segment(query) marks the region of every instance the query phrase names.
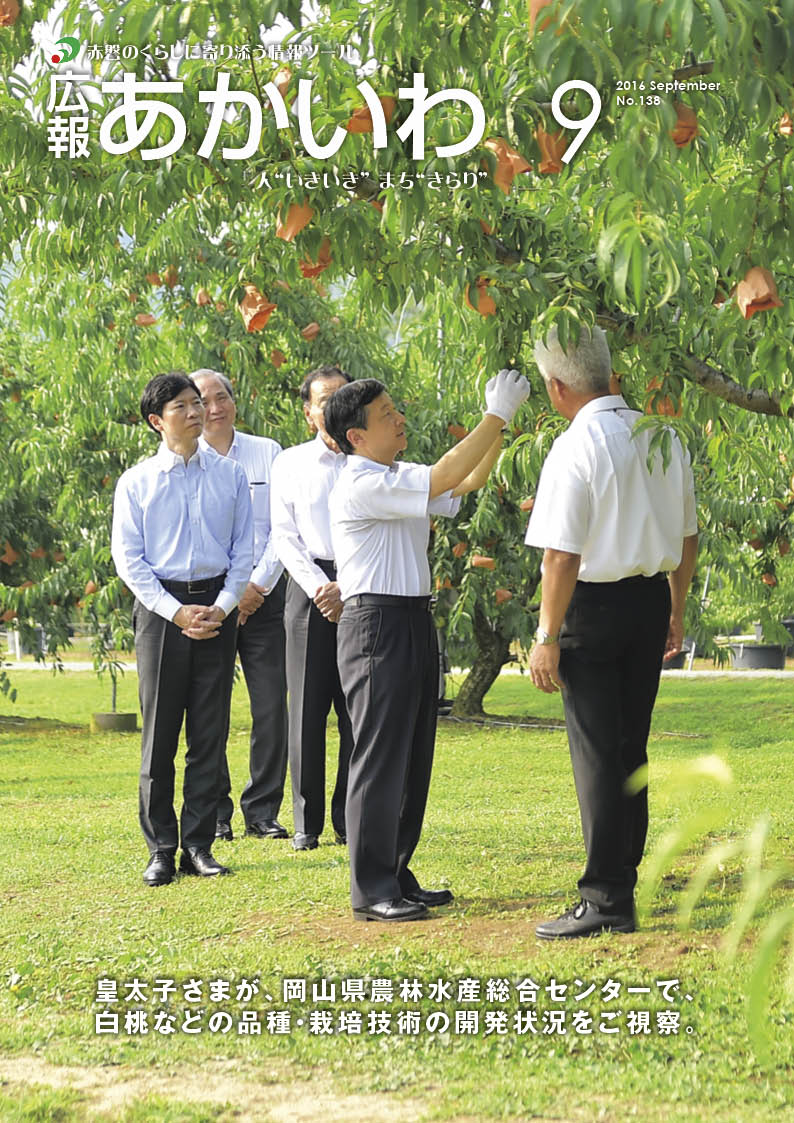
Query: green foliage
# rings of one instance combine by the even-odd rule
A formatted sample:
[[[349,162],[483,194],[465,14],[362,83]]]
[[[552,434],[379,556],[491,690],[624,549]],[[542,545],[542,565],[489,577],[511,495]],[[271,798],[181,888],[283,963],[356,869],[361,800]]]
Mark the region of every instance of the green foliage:
[[[289,103],[301,78],[314,79],[313,126],[322,142],[362,104],[358,74],[339,48],[358,46],[377,93],[395,95],[421,70],[429,90],[470,87],[483,101],[487,137],[502,137],[533,166],[505,193],[493,180],[497,158],[483,143],[456,160],[436,156],[435,147],[466,135],[471,117],[461,102],[446,101],[426,116],[426,159],[417,162],[396,135],[410,104],[400,101],[383,149],[373,150],[371,134],[348,135],[336,156],[320,161],[305,154],[293,116],[282,131],[265,105],[261,143],[250,160],[223,161],[221,145],[238,146],[247,138],[247,110],[227,123],[211,158],[196,156],[208,119],[198,95],[228,69],[233,87],[259,96],[280,63],[179,56],[169,68],[145,57],[95,64],[96,78],[180,79],[187,138],[182,150],[163,161],[106,154],[98,144],[99,120],[113,102],[106,94],[90,117],[90,157],[72,161],[48,154],[45,109],[50,89],[50,63],[32,46],[31,27],[50,7],[37,0],[0,39],[0,107],[5,135],[0,160],[0,302],[4,315],[0,337],[6,464],[0,468],[0,539],[24,555],[43,546],[46,556],[10,572],[0,563],[0,610],[18,612],[23,633],[35,620],[46,623],[51,652],[66,642],[66,619],[89,579],[101,588],[100,608],[116,641],[123,631],[121,590],[113,586],[106,548],[112,485],[122,469],[152,449],[151,438],[137,418],[137,394],[150,373],[170,367],[220,366],[237,382],[242,424],[292,444],[304,435],[294,389],[308,366],[333,359],[357,374],[379,373],[410,402],[411,454],[428,459],[449,447],[443,415],[468,427],[477,419],[483,378],[509,362],[530,371],[532,342],[555,322],[563,338],[597,319],[609,326],[614,361],[629,400],[671,419],[690,445],[697,470],[703,532],[702,564],[747,595],[754,614],[774,618],[777,594],[762,584],[776,536],[786,536],[794,504],[774,459],[790,444],[788,422],[746,414],[693,384],[688,363],[698,359],[786,410],[794,400],[794,303],[790,259],[792,143],[776,126],[791,104],[794,49],[790,0],[769,6],[737,0],[663,0],[662,4],[560,0],[529,38],[526,0],[502,0],[488,5],[399,0],[387,6],[322,4],[310,17],[299,3],[150,3],[67,2],[60,30],[93,44],[255,43],[280,13],[292,24],[289,41],[324,47],[290,64]],[[455,589],[443,611],[469,649],[474,605],[509,638],[527,639],[538,559],[520,546],[524,523],[518,504],[533,493],[542,457],[559,426],[537,398],[519,417],[525,433],[506,449],[493,484],[464,507],[461,523],[435,531],[432,573]],[[595,83],[603,102],[597,124],[572,162],[561,173],[540,174],[537,128],[556,129],[548,106],[554,89],[571,78]],[[754,263],[770,269],[784,307],[742,319],[731,293]],[[245,284],[255,284],[277,306],[263,332],[248,336],[236,310]],[[697,77],[720,88],[652,95],[651,84],[671,82],[682,61],[713,65]],[[305,198],[315,215],[291,244],[275,237],[277,216]],[[698,114],[699,136],[680,149],[671,140],[677,95]],[[301,276],[301,262],[315,261],[326,236],[331,248],[327,298]],[[459,535],[498,562],[493,574],[448,556]],[[760,559],[739,545],[763,516],[766,552]],[[573,119],[587,113],[590,97],[577,90],[563,102]],[[486,280],[497,314],[479,316],[477,279]],[[414,310],[390,355],[382,339],[408,309]],[[179,272],[173,288],[145,280],[171,265]],[[478,175],[478,187],[454,190],[444,177]],[[314,321],[321,331],[309,342],[299,333]],[[505,587],[514,599],[496,606],[495,589]],[[134,318],[147,311],[158,325],[139,327]],[[155,133],[164,140],[172,126],[159,122]]]
[[[738,859],[743,865],[741,888],[722,942],[722,949],[729,963],[735,963],[752,924],[760,919],[746,991],[748,1029],[758,1058],[765,1066],[771,1062],[769,1016],[773,978],[780,974],[780,952],[785,949],[788,966],[789,992],[794,974],[794,945],[790,942],[794,927],[794,908],[786,906],[769,914],[769,902],[773,889],[790,882],[794,869],[791,860],[764,865],[764,850],[769,841],[770,815],[766,814],[759,817],[744,836],[709,845],[700,859],[681,896],[677,910],[679,928],[690,929],[695,923],[694,912],[712,880],[722,874]],[[721,791],[721,800],[709,802],[684,818],[662,836],[646,862],[637,899],[638,912],[646,916],[664,874],[681,855],[698,844],[727,819],[736,796],[735,784],[730,768],[717,756],[698,758],[676,775],[679,794],[690,797],[704,779],[717,783]],[[634,784],[646,782],[641,778]]]

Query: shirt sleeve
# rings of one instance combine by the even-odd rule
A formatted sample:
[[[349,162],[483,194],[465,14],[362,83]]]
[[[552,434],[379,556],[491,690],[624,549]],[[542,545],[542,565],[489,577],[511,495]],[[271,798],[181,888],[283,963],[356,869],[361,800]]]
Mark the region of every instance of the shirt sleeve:
[[[324,571],[314,563],[311,553],[301,537],[296,521],[295,508],[290,493],[289,459],[282,455],[275,459],[271,478],[270,510],[271,520],[271,540],[276,556],[293,579],[298,583],[309,598],[313,599],[318,588],[329,581]]]
[[[462,496],[453,496],[452,489],[431,499],[428,505],[427,512],[430,515],[447,516],[453,516],[458,513],[462,500]]]
[[[249,488],[245,475],[239,464],[235,463],[235,508],[229,554],[229,567],[223,587],[217,596],[214,605],[222,608],[227,616],[238,603],[249,581],[253,563],[253,516]]]
[[[114,499],[111,545],[111,552],[119,577],[145,607],[171,621],[181,606],[180,602],[166,591],[146,560],[142,513],[139,501],[134,492],[134,480],[128,473],[124,473],[117,483]]]
[[[265,493],[262,498],[262,502],[267,506],[264,515],[267,521],[268,531],[264,548],[260,557],[256,559],[253,571],[249,580],[255,584],[264,586],[270,593],[273,589],[284,571],[284,566],[276,552],[274,541],[271,512],[270,494],[272,490],[272,467],[277,456],[282,450],[276,441],[270,441],[268,446],[269,472],[269,480],[267,484],[255,485]],[[252,494],[252,502],[256,502],[256,498]]]
[[[555,443],[543,467],[532,512],[525,539],[526,545],[558,550],[575,554],[581,554],[587,539],[590,520],[590,490],[586,481],[581,475],[564,447]]]
[[[352,512],[359,518],[390,519],[423,517],[428,514],[431,470],[430,466],[407,463],[399,463],[384,471],[372,470],[357,472],[350,489]]]

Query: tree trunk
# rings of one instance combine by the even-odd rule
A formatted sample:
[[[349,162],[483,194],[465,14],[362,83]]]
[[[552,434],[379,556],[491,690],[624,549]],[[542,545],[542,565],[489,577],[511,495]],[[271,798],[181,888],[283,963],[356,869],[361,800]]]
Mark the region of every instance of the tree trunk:
[[[453,704],[451,714],[456,717],[472,717],[483,716],[483,699],[497,678],[503,665],[509,661],[509,640],[497,628],[493,630],[480,606],[475,606],[473,618],[474,632],[477,651],[471,668],[463,683]]]

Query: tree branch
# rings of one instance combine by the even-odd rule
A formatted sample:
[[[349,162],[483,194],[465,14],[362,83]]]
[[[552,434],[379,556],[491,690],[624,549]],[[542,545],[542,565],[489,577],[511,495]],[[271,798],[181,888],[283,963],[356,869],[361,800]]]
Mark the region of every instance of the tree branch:
[[[768,415],[794,417],[794,407],[789,408],[784,415],[780,405],[780,395],[776,393],[770,394],[760,389],[748,389],[718,370],[689,354],[681,354],[679,358],[684,368],[682,372],[688,379],[698,385],[707,392],[748,411]]]
[[[729,403],[751,412],[773,416],[785,416],[794,418],[794,405],[784,415],[780,403],[780,395],[756,388],[749,389],[720,371],[689,353],[681,353],[676,355],[682,367],[681,374],[706,392],[718,397]],[[624,329],[627,342],[636,342],[642,337],[635,332],[633,321],[630,317],[601,311],[596,316],[596,323],[607,331]]]

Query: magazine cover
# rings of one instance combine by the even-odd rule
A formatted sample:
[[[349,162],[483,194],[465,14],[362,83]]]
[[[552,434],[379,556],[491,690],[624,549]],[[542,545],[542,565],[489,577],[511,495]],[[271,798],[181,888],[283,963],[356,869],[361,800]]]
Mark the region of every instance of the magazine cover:
[[[0,892],[0,1119],[81,1120],[732,1120],[793,1119],[791,704],[794,346],[794,0],[526,0],[309,3],[0,0],[0,621],[0,779],[4,812]],[[390,664],[395,694],[409,683],[405,719],[392,698],[365,711],[390,747],[429,676],[439,713],[429,797],[382,776],[384,806],[421,826],[406,923],[360,905],[344,814],[346,709],[307,684],[303,708],[328,719],[326,749],[314,761],[311,825],[294,761],[286,779],[285,686],[277,746],[256,748],[257,707],[304,641],[289,601],[266,539],[279,519],[266,497],[275,445],[343,455],[323,441],[325,396],[345,380],[379,379],[396,411],[397,462],[463,464],[487,412],[500,417],[478,485],[424,523],[439,671],[423,672],[411,653]],[[534,688],[532,645],[555,646],[540,612],[542,549],[524,544],[544,462],[573,417],[534,348],[572,349],[605,333],[613,408],[639,411],[635,435],[666,468],[685,456],[695,481],[698,541],[675,669],[662,675],[648,745],[649,763],[626,780],[626,798],[649,798],[649,830],[635,896],[618,919],[583,932],[577,887],[586,852],[560,691]],[[132,495],[151,464],[172,484],[220,458],[195,446],[202,424],[228,426],[224,468],[240,499],[219,500],[198,553],[221,583],[209,589],[173,569],[150,605],[120,562],[125,534],[173,559],[183,532],[161,517],[154,546]],[[242,591],[239,658],[229,723],[194,662],[140,645],[150,622],[174,618],[192,642],[220,624]],[[208,783],[196,744],[225,736],[229,782],[209,860],[184,841]],[[193,691],[174,767],[153,761],[150,680],[174,703],[184,673]],[[306,505],[305,542],[328,523],[317,468],[293,458],[282,461],[281,483]],[[207,560],[224,536],[256,566],[215,618],[209,608],[229,574]],[[182,858],[167,846],[162,864],[139,769],[173,816],[182,810]],[[333,553],[305,544],[321,592],[304,609],[335,621]],[[275,780],[267,810],[251,811],[256,753],[266,752]],[[141,402],[155,375],[204,372],[202,408],[184,380]],[[254,665],[240,645],[260,606],[273,613]],[[381,560],[386,590],[421,599],[404,569]],[[264,461],[254,470],[239,449],[252,435]],[[190,456],[167,443],[182,424]],[[532,390],[503,402],[522,375]],[[183,510],[165,491],[161,511]],[[370,776],[353,764],[357,792]]]

